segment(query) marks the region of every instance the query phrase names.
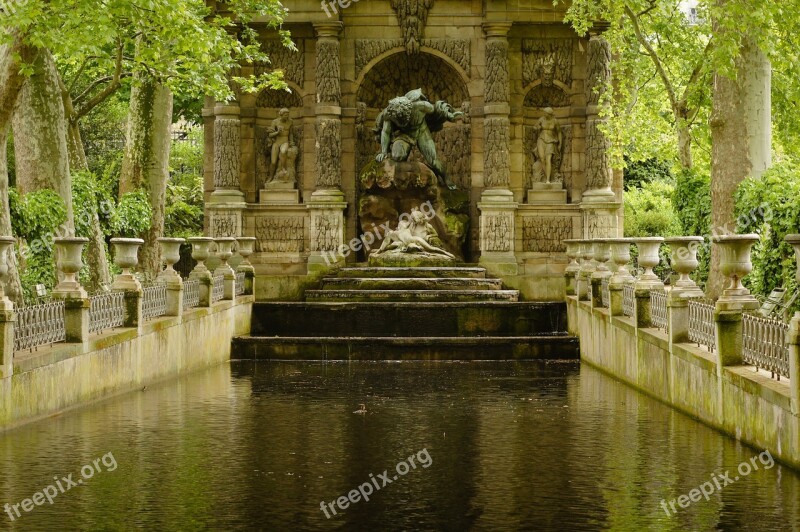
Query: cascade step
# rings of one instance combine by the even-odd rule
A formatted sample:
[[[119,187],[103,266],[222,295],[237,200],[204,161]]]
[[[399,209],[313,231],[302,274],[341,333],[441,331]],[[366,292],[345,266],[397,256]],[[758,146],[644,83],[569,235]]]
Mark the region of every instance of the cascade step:
[[[403,302],[407,301],[430,302],[440,301],[451,302],[500,301],[516,302],[519,298],[519,292],[515,290],[433,290],[411,291],[385,290],[307,290],[305,293],[307,302],[384,302],[388,301]]]
[[[432,290],[446,291],[459,290],[502,290],[502,280],[496,279],[472,278],[468,277],[436,278],[406,277],[338,277],[322,279],[322,290],[376,290],[380,291],[395,290],[427,291]]]
[[[482,279],[486,277],[486,272],[485,268],[477,267],[362,267],[347,267],[339,270],[337,276],[342,277],[371,278],[468,278]]]

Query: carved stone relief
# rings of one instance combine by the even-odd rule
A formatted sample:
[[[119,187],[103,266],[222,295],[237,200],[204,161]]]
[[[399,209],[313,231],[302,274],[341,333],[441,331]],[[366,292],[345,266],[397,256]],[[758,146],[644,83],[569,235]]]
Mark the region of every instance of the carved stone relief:
[[[557,85],[546,86],[542,85],[537,85],[529,90],[526,96],[524,103],[525,107],[537,108],[552,107],[552,108],[569,106],[571,103],[571,99],[570,95]]]
[[[486,187],[507,187],[510,179],[509,152],[510,142],[510,124],[508,118],[491,118],[484,120],[485,140],[485,150],[484,173]]]
[[[525,183],[526,189],[531,189],[531,184],[544,182],[544,173],[537,159],[537,141],[540,131],[537,125],[524,126],[525,175]],[[563,143],[560,151],[555,154],[553,160],[554,182],[562,181],[568,191],[572,186],[572,143],[573,125],[561,125]]]
[[[499,214],[495,215],[489,215],[485,216],[483,221],[484,241],[484,252],[509,252],[513,251],[512,234],[512,226],[513,222],[510,214]]]
[[[573,221],[571,217],[527,217],[523,219],[523,250],[527,252],[534,252],[549,253],[564,252],[566,247],[563,241],[572,237],[573,233]]]
[[[304,251],[304,217],[259,217],[255,219],[255,235],[257,239],[256,251],[271,253],[298,253]]]
[[[355,41],[355,63],[356,77],[360,74],[369,62],[391,49],[404,46],[403,41],[398,39],[360,39]],[[449,57],[468,73],[470,72],[471,62],[471,54],[470,41],[458,39],[423,39],[422,45],[441,52]]]
[[[270,60],[269,64],[259,63],[254,64],[254,72],[256,76],[277,69],[283,70],[284,74],[284,79],[291,81],[302,87],[305,81],[304,40],[295,38],[295,43],[297,47],[297,51],[293,51],[286,48],[280,41],[267,41],[262,44],[262,51],[267,54]]]
[[[323,119],[317,119],[316,128],[316,162],[317,174],[316,187],[337,187],[341,185],[341,121],[337,119]]]
[[[429,11],[434,4],[434,0],[390,0],[392,8],[395,10],[400,28],[402,32],[407,54],[411,55],[418,54],[428,16]]]
[[[587,212],[587,221],[586,225],[587,229],[587,239],[602,238],[612,238],[616,236],[616,218],[611,215],[604,215]]]
[[[499,39],[493,39],[486,42],[486,58],[485,95],[485,102],[490,103],[504,103],[509,101],[509,84],[508,41]]]
[[[239,231],[241,214],[237,211],[211,211],[210,216],[210,232],[212,237],[234,237],[239,236]]]
[[[332,39],[320,39],[317,43],[317,62],[316,69],[317,103],[330,103],[338,105],[341,99],[340,76],[339,41]]]
[[[524,39],[522,43],[523,63],[523,82],[525,86],[540,79],[544,87],[552,86],[554,81],[559,81],[569,87],[572,83],[572,71],[574,40],[570,39]]]
[[[341,214],[337,213],[331,215],[319,214],[314,216],[313,224],[314,232],[311,237],[311,252],[318,252],[337,251],[341,244],[342,222]]]
[[[383,109],[390,100],[415,88],[421,88],[430,101],[444,100],[450,102],[461,102],[470,100],[467,89],[462,79],[455,70],[440,58],[430,54],[423,53],[411,58],[404,54],[393,55],[376,64],[366,75],[358,90],[357,101],[365,102],[369,108]]]
[[[586,101],[588,105],[597,105],[606,86],[611,80],[611,63],[612,57],[610,44],[601,36],[592,36],[588,44],[587,59]]]
[[[612,178],[612,172],[608,153],[610,148],[610,141],[600,128],[605,121],[601,119],[587,119],[586,124],[586,176],[588,189],[603,189],[611,186]]]
[[[239,119],[223,118],[217,118],[214,122],[214,184],[216,188],[228,188],[239,189],[241,136]]]
[[[261,108],[297,108],[303,106],[302,100],[297,92],[293,90],[290,92],[284,90],[264,89],[259,94],[256,100],[256,107]]]

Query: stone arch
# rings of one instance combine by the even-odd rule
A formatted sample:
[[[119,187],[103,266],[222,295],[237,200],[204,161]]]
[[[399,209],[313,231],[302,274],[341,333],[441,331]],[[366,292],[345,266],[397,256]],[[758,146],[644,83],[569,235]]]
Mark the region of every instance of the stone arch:
[[[287,85],[291,90],[291,93],[284,90],[264,89],[256,96],[255,108],[284,108],[303,107],[303,103],[300,89],[294,82],[286,81]]]
[[[357,101],[366,103],[369,108],[382,109],[389,100],[410,90],[421,87],[431,101],[444,100],[456,107],[470,100],[466,77],[461,69],[447,57],[431,49],[424,48],[421,54],[409,56],[402,47],[389,51],[375,59],[364,70],[357,84]]]
[[[529,108],[541,108],[550,107],[554,108],[561,107],[567,107],[571,105],[571,88],[556,79],[549,83],[545,83],[540,79],[531,83],[524,91],[525,96],[523,106]]]

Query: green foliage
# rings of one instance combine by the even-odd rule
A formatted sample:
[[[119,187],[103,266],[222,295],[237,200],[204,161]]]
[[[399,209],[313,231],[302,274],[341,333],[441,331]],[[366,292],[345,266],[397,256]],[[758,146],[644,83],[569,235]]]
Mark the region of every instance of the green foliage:
[[[799,232],[800,224],[800,165],[797,160],[783,159],[778,162],[759,179],[748,179],[740,185],[736,195],[737,232],[754,232],[760,234],[760,240],[753,248],[752,258],[754,267],[752,273],[744,280],[755,295],[767,296],[776,287],[785,287],[790,293],[797,289],[795,278],[796,271],[794,253],[792,247],[783,241],[787,234]]]
[[[634,189],[625,193],[625,237],[670,236],[677,235],[680,231],[680,222],[671,202],[671,198],[674,191],[674,185],[663,182],[652,182],[643,184],[642,189]]]
[[[109,222],[109,227],[111,232],[114,236],[125,237],[137,237],[150,228],[152,216],[152,212],[146,192],[143,190],[139,190],[122,195],[116,207],[111,214]]]
[[[688,236],[703,236],[709,239],[712,235],[710,175],[694,170],[683,169],[676,175],[676,184],[672,200],[673,206],[678,218],[680,227],[680,234]],[[698,283],[704,284],[708,277],[710,262],[710,253],[702,249],[698,254],[699,265],[696,271],[695,278]]]
[[[626,156],[626,166],[624,170],[624,185],[626,191],[637,188],[641,188],[642,184],[658,181],[673,182],[673,176],[669,164],[665,161],[653,158],[642,161],[630,161]]]
[[[17,191],[11,187],[9,191],[9,199],[13,234],[29,242],[51,237],[56,231],[67,219],[66,205],[57,193],[51,190],[42,190],[30,193],[21,198]]]
[[[170,154],[170,181],[167,186],[165,207],[165,235],[184,238],[201,235],[203,231],[204,205],[203,184],[203,130],[199,127],[191,127],[188,132],[188,137],[183,140],[173,140]]]

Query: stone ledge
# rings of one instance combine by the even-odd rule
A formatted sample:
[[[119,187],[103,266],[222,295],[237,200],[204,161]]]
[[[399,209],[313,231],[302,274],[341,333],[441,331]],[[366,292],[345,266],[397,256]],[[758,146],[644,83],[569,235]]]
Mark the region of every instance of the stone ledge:
[[[755,397],[758,397],[791,413],[791,391],[789,385],[784,381],[779,382],[776,380],[754,372],[749,366],[731,366],[723,368],[723,379],[730,384],[742,390],[742,392]]]
[[[716,377],[718,366],[716,355],[706,350],[697,347],[689,343],[678,343],[673,345],[673,355],[683,360],[710,372]]]

